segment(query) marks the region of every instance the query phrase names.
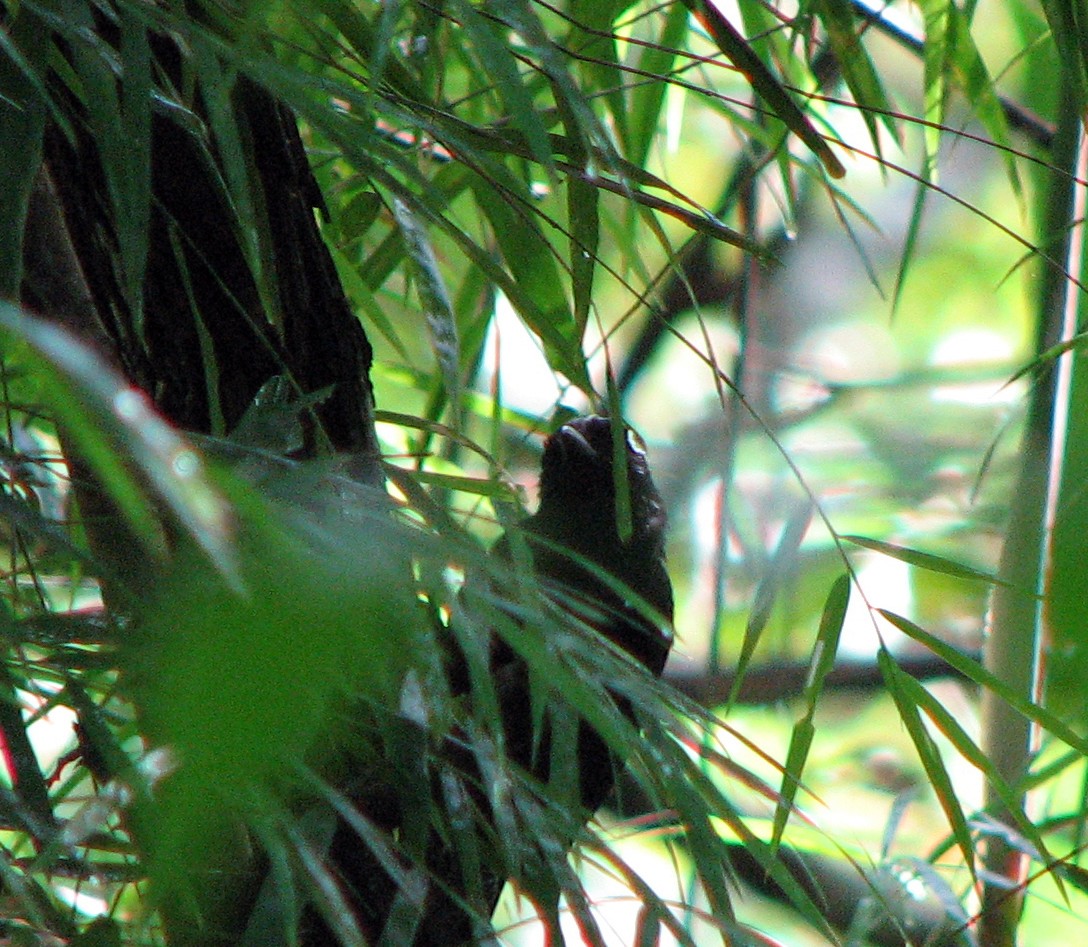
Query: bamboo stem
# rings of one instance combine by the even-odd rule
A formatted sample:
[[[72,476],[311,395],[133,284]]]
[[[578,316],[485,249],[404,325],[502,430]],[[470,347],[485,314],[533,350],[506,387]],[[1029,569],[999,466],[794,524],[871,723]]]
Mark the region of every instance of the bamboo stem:
[[[1048,547],[1058,498],[1066,413],[1061,399],[1068,397],[1070,353],[1065,353],[1033,389],[1020,457],[1021,463],[999,571],[1006,584],[997,588],[992,603],[990,631],[984,650],[985,668],[1015,691],[1036,702],[1041,698],[1043,678],[1043,608],[1047,578]],[[1050,165],[1052,169],[1043,225],[1048,235],[1061,235],[1043,247],[1050,261],[1059,260],[1076,270],[1080,252],[1077,204],[1084,200],[1075,178],[1084,154],[1082,127],[1069,84],[1065,87]],[[985,872],[978,941],[986,947],[1013,947],[1022,910],[1028,855],[996,834],[986,839],[983,858]],[[1003,781],[1014,788],[1024,786],[1038,739],[1030,721],[989,690],[982,697],[982,746]],[[1043,353],[1076,332],[1076,297],[1066,271],[1050,262],[1044,270],[1039,297],[1037,352]],[[997,822],[1012,826],[1015,817],[991,785],[986,788],[985,809]],[[1015,807],[1023,812],[1028,799],[1021,791]]]

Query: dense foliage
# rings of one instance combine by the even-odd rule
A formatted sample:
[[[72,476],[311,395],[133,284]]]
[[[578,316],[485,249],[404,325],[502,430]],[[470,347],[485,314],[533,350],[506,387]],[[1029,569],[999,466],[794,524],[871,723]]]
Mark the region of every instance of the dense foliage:
[[[504,944],[562,932],[590,943],[1005,944],[1082,938],[1086,677],[1082,462],[1086,441],[1079,304],[1086,165],[1084,27],[1074,9],[1025,1],[867,5],[860,0],[631,3],[626,0],[251,3],[22,0],[5,4],[0,43],[0,171],[5,543],[0,870],[6,936],[41,943],[287,944],[316,917],[343,944],[368,942],[324,856],[339,823],[393,883],[382,944],[413,941],[412,887],[457,879],[478,940],[490,936],[483,867],[515,882],[494,920]],[[680,643],[665,682],[656,682],[490,543],[523,515],[544,432],[590,410],[628,418],[641,429],[673,522],[670,547]],[[561,729],[586,719],[629,769],[616,800],[588,827],[578,806],[573,740],[553,739],[546,784],[509,761],[488,650],[496,639],[526,662],[531,712]],[[468,746],[491,823],[473,830],[464,788],[447,782],[451,743]],[[464,652],[470,700],[449,685],[450,640]],[[660,619],[637,589],[622,592],[648,622]],[[432,858],[434,837],[455,869]]]

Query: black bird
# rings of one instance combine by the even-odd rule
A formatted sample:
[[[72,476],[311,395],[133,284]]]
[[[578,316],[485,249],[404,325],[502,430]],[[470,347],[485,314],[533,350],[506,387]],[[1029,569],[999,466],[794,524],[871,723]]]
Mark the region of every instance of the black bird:
[[[496,544],[492,555],[515,565],[528,553],[536,576],[556,603],[643,664],[654,676],[662,672],[671,644],[672,590],[665,564],[665,510],[648,468],[645,450],[633,432],[625,428],[619,445],[626,460],[625,475],[617,477],[613,464],[617,452],[611,420],[591,415],[568,422],[546,440],[542,461],[539,509]],[[432,833],[425,859],[431,881],[427,892],[419,898],[414,935],[402,942],[419,945],[471,943],[479,931],[472,917],[489,916],[508,877],[500,858],[481,866],[475,885],[463,878],[461,862],[448,841]],[[549,780],[552,718],[534,719],[528,668],[503,636],[491,634],[489,666],[502,720],[507,759],[544,784]],[[389,918],[399,892],[353,831],[343,825],[335,837],[329,856],[357,908],[360,923],[369,937],[377,939]],[[432,791],[437,807],[448,801],[452,776],[475,813],[481,852],[494,845],[495,826],[469,729],[453,732],[432,767]],[[603,804],[613,785],[618,764],[602,737],[583,721],[578,724],[576,745],[579,798],[587,820]],[[470,700],[471,681],[466,662],[450,634],[448,669],[451,692]],[[319,923],[301,941],[308,947],[335,943]],[[628,490],[629,529],[622,529],[616,488]],[[387,814],[378,821],[393,829],[396,819]],[[630,716],[630,708],[618,697],[620,709]]]
[[[595,604],[603,615],[598,631],[642,662],[655,676],[661,674],[671,643],[671,635],[663,624],[648,621],[643,611],[602,580],[598,573],[579,560],[586,560],[638,595],[670,624],[673,613],[672,587],[665,565],[666,516],[663,502],[654,484],[641,441],[631,429],[624,429],[625,478],[617,478],[613,468],[615,452],[612,423],[607,417],[591,416],[569,421],[546,441],[542,462],[539,509],[519,526],[527,537],[537,575],[547,582],[574,591]],[[627,486],[630,513],[629,534],[621,538],[616,485]],[[503,538],[495,551],[506,556],[510,540]]]

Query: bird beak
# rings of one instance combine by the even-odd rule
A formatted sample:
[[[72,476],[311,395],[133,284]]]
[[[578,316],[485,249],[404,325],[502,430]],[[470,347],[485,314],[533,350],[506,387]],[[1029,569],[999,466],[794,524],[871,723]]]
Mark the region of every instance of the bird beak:
[[[555,436],[555,440],[565,458],[569,459],[572,456],[581,456],[588,460],[593,461],[598,459],[597,452],[590,443],[577,429],[570,425],[563,425]]]

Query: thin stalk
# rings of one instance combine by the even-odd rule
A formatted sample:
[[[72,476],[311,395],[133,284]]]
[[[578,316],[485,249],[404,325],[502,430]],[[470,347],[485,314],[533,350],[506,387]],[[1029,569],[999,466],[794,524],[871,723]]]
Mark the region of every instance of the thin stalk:
[[[1060,479],[1066,413],[1060,401],[1068,395],[1069,352],[1039,380],[1032,393],[1020,455],[1021,463],[999,571],[1006,584],[997,588],[993,598],[990,633],[984,651],[984,663],[990,673],[1030,700],[1040,700],[1042,684],[1043,602],[1047,573],[1048,545]],[[1051,242],[1044,240],[1050,258],[1064,260],[1075,272],[1074,252],[1079,260],[1078,203],[1083,201],[1082,188],[1075,184],[1083,149],[1080,116],[1070,88],[1063,86],[1059,124],[1051,156],[1052,168],[1044,220],[1047,236],[1060,235]],[[996,833],[986,839],[983,857],[984,877],[978,941],[986,947],[1013,947],[1021,915],[1028,856]],[[1009,786],[1024,786],[1038,739],[1029,720],[990,691],[985,691],[981,707],[982,745],[996,772]],[[1076,292],[1066,273],[1048,265],[1042,274],[1038,307],[1037,352],[1042,353],[1075,332]],[[1013,815],[990,785],[986,789],[985,810],[1000,823],[1013,825]],[[1023,793],[1015,804],[1022,812],[1027,800]]]

